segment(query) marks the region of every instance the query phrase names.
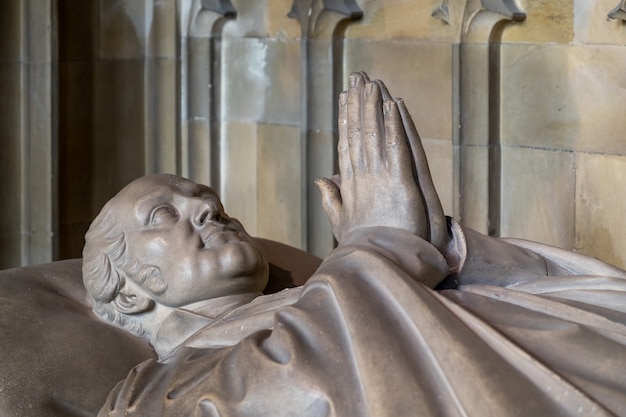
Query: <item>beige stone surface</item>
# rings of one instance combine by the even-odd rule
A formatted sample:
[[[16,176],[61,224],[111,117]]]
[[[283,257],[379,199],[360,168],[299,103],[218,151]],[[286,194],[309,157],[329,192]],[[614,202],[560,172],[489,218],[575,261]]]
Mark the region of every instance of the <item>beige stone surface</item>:
[[[336,168],[336,141],[331,131],[324,131],[314,130],[308,132],[307,138],[306,157],[307,165],[302,165],[306,172],[301,184],[304,192],[307,215],[306,219],[307,235],[306,249],[310,252],[324,258],[334,247],[334,242],[330,224],[321,204],[321,197],[317,187],[312,183],[318,178],[331,176],[339,172]]]
[[[576,187],[576,250],[624,268],[626,263],[626,221],[624,204],[624,191],[626,187],[626,157],[594,154],[578,153],[576,159],[577,167],[576,174],[577,178]]]
[[[441,1],[389,0],[363,0],[358,2],[364,13],[363,19],[359,22],[352,25],[346,30],[346,37],[350,39],[382,39],[386,40],[402,38],[427,39],[434,41],[457,41],[460,31],[460,24],[463,18],[464,8],[463,2],[452,1],[448,2],[448,7],[450,19],[450,23],[446,24],[442,20],[433,18],[433,13]]]
[[[153,11],[146,0],[118,0],[114,1],[104,0],[96,0],[99,6],[98,15],[98,52],[97,56],[101,59],[139,58],[146,55],[149,42]]]
[[[147,52],[147,56],[174,59],[177,57],[177,1],[151,1],[147,3],[148,11],[148,15],[151,19],[147,23],[148,43]]]
[[[264,121],[271,123],[296,125],[300,123],[300,43],[295,41],[278,41],[253,38],[230,38],[223,40],[222,83],[222,111],[225,118],[232,120]]]
[[[146,151],[145,161],[146,173],[176,173],[178,164],[177,157],[177,92],[176,84],[177,80],[177,62],[172,59],[166,59],[152,58],[144,62],[146,69],[145,73],[148,82],[142,104],[145,108],[145,120],[137,120],[136,123],[145,125]]]
[[[626,26],[623,20],[617,19],[608,19],[607,16],[612,9],[619,4],[619,0],[574,0],[574,37],[575,41],[587,44],[605,44],[622,45],[626,44]]]
[[[453,179],[452,175],[453,171],[453,153],[451,141],[447,140],[422,138],[423,145],[428,159],[434,185],[438,193],[445,213],[448,215],[453,215]]]
[[[28,35],[26,47],[27,47],[29,61],[38,63],[47,62],[51,62],[52,57],[56,54],[54,40],[56,36],[55,29],[50,22],[51,18],[55,12],[53,2],[38,2],[36,7],[26,7],[27,15],[27,19],[24,23],[24,30],[28,30]]]
[[[57,155],[56,145],[57,141],[57,131],[53,128],[57,125],[53,119],[56,98],[52,68],[49,62],[29,64],[28,69],[28,80],[29,90],[28,103],[27,146],[22,157],[26,160],[24,173],[22,211],[26,213],[27,221],[25,225],[28,231],[28,261],[34,264],[52,261],[56,255],[56,247],[55,238],[57,223],[55,212],[57,192],[57,173],[56,169]]]
[[[489,133],[491,112],[490,107],[490,90],[491,86],[489,77],[490,71],[489,46],[485,44],[461,44],[459,48],[459,108],[460,112],[459,121],[459,143],[465,146],[475,145],[484,146],[489,145]]]
[[[240,220],[245,226],[247,231],[252,235],[258,235],[257,215],[258,211],[258,180],[257,176],[258,146],[257,127],[255,123],[249,122],[233,122],[222,123],[222,132],[220,167],[220,182],[218,190],[224,206],[228,214]]]
[[[293,3],[293,0],[266,0],[266,2],[264,10],[266,11],[264,16],[267,20],[267,33],[270,37],[278,39],[299,39],[301,35],[301,29],[298,20],[288,17],[287,15]],[[246,0],[239,0],[240,3]]]
[[[503,147],[502,152],[501,213],[501,236],[525,238],[572,250],[574,246],[575,202],[575,162],[574,153],[525,148],[517,148]]]
[[[223,29],[223,35],[228,38],[235,37],[241,37],[266,38],[268,33],[267,28],[268,19],[265,11],[270,0],[258,0],[254,1],[242,0],[232,0],[231,2],[237,12],[236,19],[228,19],[225,23]],[[289,10],[288,5],[283,11],[286,15]]]
[[[411,113],[420,133],[424,137],[440,139],[452,139],[452,54],[453,48],[451,44],[442,42],[401,41],[397,40],[383,42],[357,39],[346,41],[344,48],[344,83],[347,83],[347,77],[350,72],[364,70],[373,78],[383,79],[393,95],[403,97]],[[348,86],[344,84],[344,89]]]
[[[519,3],[521,7],[526,13],[527,17],[524,21],[507,27],[503,33],[502,42],[537,43],[554,43],[567,44],[573,40],[574,10],[574,2],[593,1],[597,0],[521,0]]]
[[[302,147],[300,136],[300,131],[299,127],[261,124],[258,127],[258,160],[257,165],[258,187],[257,194],[258,198],[257,235],[263,237],[275,240],[300,248],[304,247],[303,237],[303,201],[304,185],[301,161]]]
[[[626,144],[623,139],[626,124],[621,105],[626,99],[626,46],[572,46],[535,44],[531,45],[503,45],[502,104],[502,141],[507,144],[548,148],[619,154],[626,154]]]
[[[464,225],[487,235],[489,223],[488,217],[489,213],[488,200],[489,196],[488,185],[489,178],[488,163],[488,148],[484,146],[462,146],[460,149],[460,156],[464,162],[456,169],[460,169],[460,208],[459,219]]]

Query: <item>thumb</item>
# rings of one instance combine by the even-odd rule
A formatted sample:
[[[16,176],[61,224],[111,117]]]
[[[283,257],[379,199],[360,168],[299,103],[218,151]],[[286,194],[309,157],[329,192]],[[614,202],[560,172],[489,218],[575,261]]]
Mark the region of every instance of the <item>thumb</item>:
[[[320,178],[315,181],[315,183],[321,195],[323,208],[330,222],[335,238],[339,238],[338,233],[338,229],[340,222],[340,216],[342,205],[341,193],[339,188],[335,182],[327,178]]]

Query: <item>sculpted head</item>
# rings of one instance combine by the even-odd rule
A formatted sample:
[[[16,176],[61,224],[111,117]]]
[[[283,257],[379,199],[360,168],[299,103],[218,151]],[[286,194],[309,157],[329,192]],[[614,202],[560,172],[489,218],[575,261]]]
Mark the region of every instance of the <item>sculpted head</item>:
[[[223,296],[255,292],[260,293],[268,282],[268,264],[265,255],[239,222],[226,214],[217,194],[210,188],[176,176],[161,174],[139,178],[128,185],[106,204],[91,225],[85,237],[86,242],[83,251],[83,281],[94,302],[94,311],[102,318],[127,329],[146,338],[144,317],[161,308],[172,309]]]

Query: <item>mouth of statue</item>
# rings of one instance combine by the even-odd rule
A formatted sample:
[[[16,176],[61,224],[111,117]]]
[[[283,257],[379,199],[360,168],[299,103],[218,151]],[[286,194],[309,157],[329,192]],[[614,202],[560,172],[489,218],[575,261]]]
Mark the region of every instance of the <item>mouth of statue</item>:
[[[229,243],[243,240],[237,231],[232,230],[228,229],[220,229],[206,235],[202,240],[203,246],[208,249],[223,245]]]

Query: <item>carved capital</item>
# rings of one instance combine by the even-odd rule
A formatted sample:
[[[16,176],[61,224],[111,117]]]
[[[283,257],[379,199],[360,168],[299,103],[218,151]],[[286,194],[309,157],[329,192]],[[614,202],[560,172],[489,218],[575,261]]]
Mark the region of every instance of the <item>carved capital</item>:
[[[521,21],[526,18],[526,14],[520,7],[515,0],[481,0],[481,4],[484,9],[501,15],[510,20],[515,21]]]
[[[620,1],[608,14],[608,18],[611,19],[619,19],[625,21],[626,21],[626,0],[620,0]]]
[[[488,42],[490,36],[493,30],[500,22],[507,21],[523,21],[526,17],[525,11],[517,4],[516,0],[468,0],[464,13],[462,31],[462,39],[466,42]]]
[[[441,0],[440,4],[434,10],[431,15],[434,18],[441,20],[446,24],[450,25],[449,4],[449,0]]]
[[[342,19],[357,19],[362,17],[363,13],[354,0],[294,0],[290,11],[288,17],[296,19],[300,22],[302,38],[311,38],[316,31],[317,24],[323,12],[333,12],[342,16]]]
[[[182,22],[187,22],[188,28],[187,32],[188,36],[197,37],[210,37],[214,35],[214,32],[220,28],[220,22],[236,17],[237,12],[230,0],[194,0],[189,10],[183,11],[187,14],[187,18]]]

